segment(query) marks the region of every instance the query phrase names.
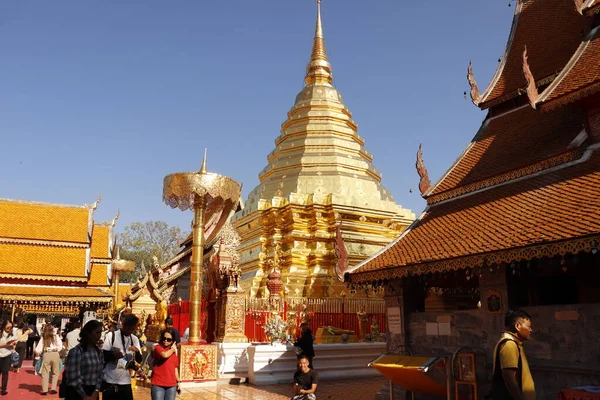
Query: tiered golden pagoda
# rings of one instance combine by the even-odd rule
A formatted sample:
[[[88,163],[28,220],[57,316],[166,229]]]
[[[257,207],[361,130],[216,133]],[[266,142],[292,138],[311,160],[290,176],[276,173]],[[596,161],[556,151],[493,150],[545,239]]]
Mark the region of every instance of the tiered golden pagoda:
[[[268,262],[273,259],[276,246],[280,245],[284,256],[279,265],[284,283],[282,293],[286,297],[339,297],[345,287],[341,280],[345,271],[336,267],[337,259],[334,248],[336,229],[341,223],[341,232],[348,254],[349,265],[354,265],[376,252],[395,238],[414,220],[414,213],[398,205],[381,183],[381,175],[372,164],[372,155],[364,148],[364,140],[357,132],[357,127],[339,92],[332,86],[332,70],[326,54],[322,26],[319,0],[317,4],[317,20],[312,52],[305,78],[305,86],[298,95],[275,143],[276,147],[268,156],[268,165],[259,175],[260,184],[249,194],[245,209],[236,214],[233,221],[240,234],[242,242],[240,263],[243,273],[242,287],[250,292],[251,297],[268,297],[265,287],[269,271]]]

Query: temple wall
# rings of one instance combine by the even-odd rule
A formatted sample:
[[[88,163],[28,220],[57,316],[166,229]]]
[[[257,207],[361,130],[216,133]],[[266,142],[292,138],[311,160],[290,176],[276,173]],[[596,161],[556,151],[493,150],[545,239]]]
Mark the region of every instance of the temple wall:
[[[489,392],[488,380],[491,376],[493,348],[504,327],[504,315],[507,308],[505,278],[505,268],[501,267],[480,281],[482,309],[415,312],[411,303],[410,288],[404,288],[399,292],[386,291],[385,299],[387,307],[397,307],[398,301],[402,303],[402,334],[389,334],[388,339],[388,351],[392,351],[400,345],[406,345],[413,356],[436,356],[451,355],[459,348],[465,346],[482,349],[482,355],[477,362],[480,399]],[[538,398],[555,398],[560,390],[569,387],[589,385],[600,385],[600,342],[597,335],[600,330],[600,307],[596,304],[573,304],[530,307],[522,308],[532,315],[533,339],[525,343],[525,349],[532,371]],[[492,314],[487,308],[486,300],[491,292],[500,293],[502,312]],[[392,285],[398,287],[401,283],[395,280]]]

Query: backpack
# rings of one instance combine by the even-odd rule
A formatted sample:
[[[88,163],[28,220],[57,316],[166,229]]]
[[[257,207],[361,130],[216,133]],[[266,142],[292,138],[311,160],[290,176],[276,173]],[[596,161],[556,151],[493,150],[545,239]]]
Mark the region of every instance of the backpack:
[[[505,385],[500,364],[500,352],[502,348],[507,341],[514,341],[513,339],[505,338],[498,343],[495,358],[494,371],[492,379],[492,389],[490,394],[492,399],[499,400],[513,400],[513,398],[508,391]],[[519,346],[517,345],[518,353],[519,351],[516,379],[519,387],[522,391],[522,358]]]

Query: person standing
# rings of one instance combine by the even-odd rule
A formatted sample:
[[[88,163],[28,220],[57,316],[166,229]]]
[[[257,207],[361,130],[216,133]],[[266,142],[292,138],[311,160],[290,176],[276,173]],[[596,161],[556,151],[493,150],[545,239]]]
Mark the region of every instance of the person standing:
[[[29,359],[33,358],[33,350],[36,344],[37,344],[36,341],[40,339],[38,334],[37,327],[33,324],[29,324],[28,327],[31,332],[28,336],[26,352],[26,358]]]
[[[294,344],[294,346],[299,347],[302,351],[300,355],[305,355],[309,362],[309,368],[313,369],[313,359],[315,355],[313,345],[313,338],[312,331],[308,327],[308,323],[304,322],[300,324],[301,335]]]
[[[66,335],[67,347],[67,354],[68,356],[69,351],[74,348],[78,345],[80,339],[81,329],[81,322],[77,321],[73,323],[73,330],[72,330]]]
[[[65,400],[96,400],[101,387],[104,365],[104,360],[102,351],[98,347],[102,332],[102,324],[96,320],[90,320],[85,325],[82,330],[78,329],[80,337],[77,345],[68,352],[65,372],[63,376],[66,387]]]
[[[35,352],[38,356],[41,356],[41,362],[42,390],[41,394],[44,395],[48,394],[48,388],[50,382],[50,393],[53,394],[57,393],[57,386],[60,369],[60,360],[59,351],[63,348],[63,344],[53,325],[48,323],[44,326],[42,336],[36,347]]]
[[[493,361],[492,396],[494,400],[535,400],[536,398],[534,382],[530,370],[523,346],[523,342],[530,339],[532,333],[531,316],[523,310],[509,310],[505,317],[505,325],[507,330],[503,332],[501,337],[494,348]]]
[[[104,369],[104,378],[105,386],[109,388],[103,392],[103,400],[133,400],[133,395],[131,381],[130,369],[136,369],[134,361],[138,363],[142,361],[142,356],[140,350],[141,346],[139,340],[133,333],[136,329],[139,323],[139,318],[133,314],[128,314],[123,319],[122,324],[122,328],[106,335],[102,348],[106,365]]]
[[[165,321],[165,325],[167,329],[171,329],[175,343],[176,345],[180,344],[181,340],[181,335],[179,331],[173,326],[173,318],[169,316],[170,317],[167,317]]]
[[[24,321],[21,321],[17,329],[16,333],[17,343],[15,349],[19,356],[19,360],[17,365],[15,369],[15,373],[19,373],[22,366],[23,361],[26,355],[27,347],[27,343],[29,336],[32,332],[28,326]]]
[[[298,369],[294,375],[294,395],[291,400],[316,400],[316,391],[318,383],[318,373],[309,367],[309,361],[307,355],[300,355],[298,361]]]
[[[159,342],[155,347],[153,352],[154,366],[152,377],[152,386],[151,390],[152,400],[175,400],[177,391],[179,391],[179,371],[178,369],[179,361],[176,349],[175,336],[172,329],[168,328],[161,333]]]
[[[4,320],[0,326],[0,374],[2,374],[2,378],[0,391],[0,395],[8,395],[7,388],[10,368],[11,366],[11,355],[17,343],[16,337],[12,334],[13,330],[13,325],[11,321]]]

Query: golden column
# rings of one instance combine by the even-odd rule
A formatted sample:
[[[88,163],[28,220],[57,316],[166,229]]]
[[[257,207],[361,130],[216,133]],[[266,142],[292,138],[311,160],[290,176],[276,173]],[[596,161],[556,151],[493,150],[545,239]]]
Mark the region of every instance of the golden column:
[[[164,179],[163,192],[163,199],[167,205],[184,211],[189,209],[194,211],[190,288],[190,307],[189,344],[200,344],[200,314],[202,291],[202,270],[205,238],[204,237],[205,232],[209,232],[208,240],[219,231],[239,202],[241,191],[241,185],[229,177],[207,172],[206,167],[206,151],[200,172],[184,172],[167,175]],[[204,226],[210,221],[208,227]]]
[[[115,297],[113,309],[116,311],[118,308],[120,300],[119,297],[119,281],[121,272],[131,272],[135,271],[136,265],[134,261],[126,260],[122,260],[120,257],[120,251],[119,253],[120,246],[118,246],[116,258],[112,260],[111,265],[112,269],[114,289]]]

